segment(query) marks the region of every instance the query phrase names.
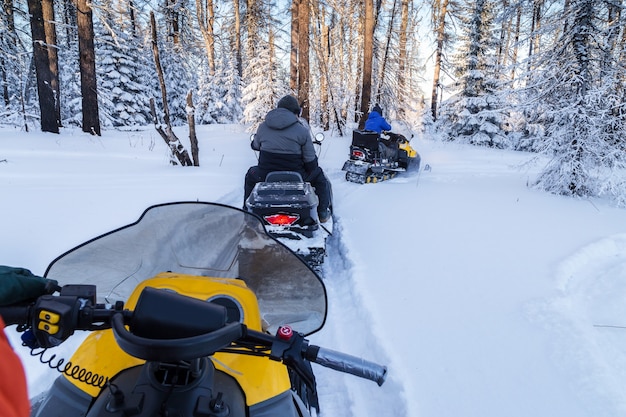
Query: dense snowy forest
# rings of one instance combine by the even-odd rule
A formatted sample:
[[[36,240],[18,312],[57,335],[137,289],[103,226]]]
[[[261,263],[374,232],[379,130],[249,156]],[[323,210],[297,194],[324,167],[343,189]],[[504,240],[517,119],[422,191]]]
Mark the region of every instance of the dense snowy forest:
[[[60,127],[77,126],[98,136],[100,129],[118,129],[155,123],[166,140],[172,140],[172,125],[197,124],[242,123],[254,127],[282,94],[291,93],[302,103],[303,115],[312,125],[344,135],[363,122],[373,104],[380,103],[389,118],[402,120],[446,140],[498,148],[530,151],[552,157],[533,185],[550,192],[581,197],[599,196],[626,207],[626,106],[626,17],[623,0],[604,1],[582,0],[427,0],[151,0],[4,0],[0,18],[0,82],[4,104],[0,108],[0,125],[57,133]]]

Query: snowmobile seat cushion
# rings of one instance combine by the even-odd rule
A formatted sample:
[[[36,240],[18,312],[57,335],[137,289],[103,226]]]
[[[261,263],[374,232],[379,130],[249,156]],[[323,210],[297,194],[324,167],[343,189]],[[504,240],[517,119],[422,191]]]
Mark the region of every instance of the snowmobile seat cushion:
[[[303,182],[301,174],[297,172],[293,171],[276,171],[274,172],[270,172],[267,176],[265,182]]]
[[[373,151],[378,150],[378,142],[379,134],[374,131],[354,130],[353,133],[352,146],[364,147]]]

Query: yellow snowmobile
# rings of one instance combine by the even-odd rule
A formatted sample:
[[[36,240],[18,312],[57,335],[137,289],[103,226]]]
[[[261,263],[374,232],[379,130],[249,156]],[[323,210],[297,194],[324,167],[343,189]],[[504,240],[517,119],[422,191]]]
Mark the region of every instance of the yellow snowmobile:
[[[44,277],[58,281],[61,287],[58,294],[42,296],[26,307],[1,307],[0,312],[8,324],[18,324],[24,341],[45,362],[45,349],[59,345],[77,330],[91,331],[66,366],[50,364],[62,373],[47,392],[32,404],[34,417],[92,417],[153,416],[202,417],[308,416],[319,407],[311,362],[372,380],[382,385],[386,376],[386,367],[345,354],[310,344],[306,337],[321,329],[326,319],[327,307],[326,290],[319,276],[293,252],[268,234],[259,218],[236,208],[212,203],[182,202],[152,206],[144,212],[138,221],[93,239],[63,254],[50,264]]]
[[[411,146],[409,141],[404,135],[391,132],[383,132],[380,136],[377,132],[362,130],[354,130],[350,151],[349,159],[345,162],[342,170],[346,172],[346,180],[357,183],[374,183],[390,179],[401,173],[419,171],[421,158],[418,152]]]

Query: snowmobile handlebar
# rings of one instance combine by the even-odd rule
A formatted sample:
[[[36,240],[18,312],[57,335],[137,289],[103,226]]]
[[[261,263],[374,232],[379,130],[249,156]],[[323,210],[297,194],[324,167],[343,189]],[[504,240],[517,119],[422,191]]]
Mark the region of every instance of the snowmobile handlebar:
[[[384,383],[387,373],[386,367],[355,356],[310,344],[308,340],[300,333],[293,332],[289,326],[281,326],[275,336],[255,331],[247,330],[243,338],[247,341],[271,347],[270,358],[284,362],[297,372],[306,374],[306,367],[302,365],[302,361],[308,361],[340,372],[347,373],[375,382],[380,386]]]
[[[31,307],[30,305],[22,305],[18,306],[0,306],[0,315],[7,326],[15,324],[21,325],[29,322],[29,319]]]
[[[380,386],[385,380],[387,371],[385,367],[354,356],[309,344],[302,334],[294,332],[287,326],[280,327],[276,335],[248,329],[244,324],[237,322],[227,323],[225,308],[221,306],[171,292],[145,287],[133,312],[123,308],[123,302],[118,302],[114,306],[95,303],[95,286],[85,285],[65,285],[59,295],[43,295],[29,305],[0,306],[0,314],[7,325],[18,324],[18,331],[26,331],[22,337],[24,344],[32,348],[57,346],[73,334],[75,330],[99,330],[111,328],[118,344],[127,354],[150,361],[170,361],[185,360],[208,356],[239,342],[245,346],[252,343],[270,350],[268,356],[307,376],[306,360],[340,372],[347,373],[376,382]],[[201,316],[203,320],[192,320]],[[245,355],[244,350],[237,351]]]
[[[381,387],[386,378],[387,371],[387,367],[351,355],[312,345],[310,345],[305,356],[306,359],[325,367],[341,372],[351,374],[375,382]]]

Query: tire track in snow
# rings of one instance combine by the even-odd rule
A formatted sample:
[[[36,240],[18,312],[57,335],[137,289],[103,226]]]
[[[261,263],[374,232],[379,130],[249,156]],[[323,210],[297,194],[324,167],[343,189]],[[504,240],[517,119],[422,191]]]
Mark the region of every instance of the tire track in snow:
[[[349,354],[384,365],[390,362],[370,325],[369,312],[363,304],[360,295],[354,291],[354,270],[349,251],[341,239],[342,229],[341,218],[335,217],[333,234],[327,241],[327,257],[323,266],[323,274],[328,296],[328,316],[323,330],[319,333],[311,336],[312,343]],[[387,380],[381,388],[374,382],[314,365],[317,378],[321,411],[322,415],[398,417],[407,415],[402,384],[395,380],[392,373],[389,369]]]

